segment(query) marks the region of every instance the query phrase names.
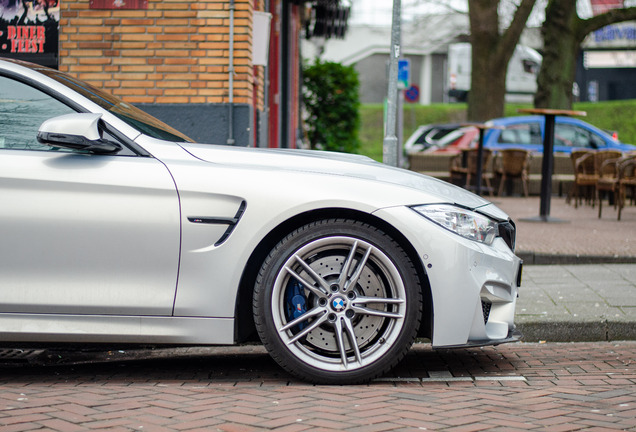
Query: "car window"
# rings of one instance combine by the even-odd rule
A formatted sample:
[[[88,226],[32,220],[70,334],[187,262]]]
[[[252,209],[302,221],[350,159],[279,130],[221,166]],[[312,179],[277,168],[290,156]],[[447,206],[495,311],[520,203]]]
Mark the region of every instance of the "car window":
[[[426,131],[420,134],[420,135],[417,139],[414,144],[422,144],[426,143]]]
[[[63,73],[52,69],[44,68],[40,68],[38,71],[74,90],[101,107],[107,110],[111,113],[141,132],[149,136],[159,139],[180,142],[193,142],[190,138],[141,110],[103,91]]]
[[[558,145],[577,148],[587,148],[596,149],[604,146],[603,140],[592,132],[575,125],[557,124],[555,127],[555,144]]]
[[[28,85],[0,75],[0,148],[11,149],[48,151],[73,151],[69,149],[60,149],[38,143],[37,134],[40,125],[46,120],[57,116],[76,112],[71,108],[52,97]]]
[[[501,133],[498,140],[498,143],[505,144],[542,144],[540,125],[537,121],[532,123],[526,123],[514,124],[506,127]]]

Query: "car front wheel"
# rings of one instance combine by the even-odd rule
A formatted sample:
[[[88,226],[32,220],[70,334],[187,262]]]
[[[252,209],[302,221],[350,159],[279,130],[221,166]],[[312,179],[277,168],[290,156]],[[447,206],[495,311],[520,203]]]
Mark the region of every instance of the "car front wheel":
[[[338,384],[364,382],[385,373],[397,364],[410,348],[419,326],[422,308],[421,292],[416,271],[410,259],[401,247],[385,233],[367,224],[352,220],[331,219],[313,222],[290,233],[273,248],[259,272],[254,293],[254,317],[259,336],[274,359],[289,372],[302,379],[318,383]]]

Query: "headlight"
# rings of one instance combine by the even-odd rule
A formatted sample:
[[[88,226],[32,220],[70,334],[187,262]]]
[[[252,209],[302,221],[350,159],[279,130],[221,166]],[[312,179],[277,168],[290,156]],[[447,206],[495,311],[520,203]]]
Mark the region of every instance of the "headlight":
[[[435,205],[422,205],[411,208],[416,211],[428,219],[453,232],[467,239],[491,245],[497,235],[498,227],[496,222],[480,214],[461,208],[446,204],[439,204]]]

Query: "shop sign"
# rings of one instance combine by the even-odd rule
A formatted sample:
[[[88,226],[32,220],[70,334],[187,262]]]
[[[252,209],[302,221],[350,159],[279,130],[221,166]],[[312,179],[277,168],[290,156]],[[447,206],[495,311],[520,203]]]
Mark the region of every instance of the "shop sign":
[[[58,0],[0,0],[0,56],[26,60],[51,66],[51,62],[57,63],[60,8]]]

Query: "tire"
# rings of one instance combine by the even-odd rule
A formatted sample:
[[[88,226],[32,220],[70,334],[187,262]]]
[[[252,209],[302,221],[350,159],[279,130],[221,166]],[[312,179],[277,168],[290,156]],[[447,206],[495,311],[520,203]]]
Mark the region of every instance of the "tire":
[[[310,223],[289,234],[272,249],[261,268],[255,284],[253,310],[257,330],[264,345],[274,359],[286,370],[295,376],[309,382],[327,384],[348,384],[366,382],[389,371],[404,357],[415,339],[422,313],[422,296],[418,277],[413,264],[402,248],[385,233],[367,224],[355,220],[329,219]]]

